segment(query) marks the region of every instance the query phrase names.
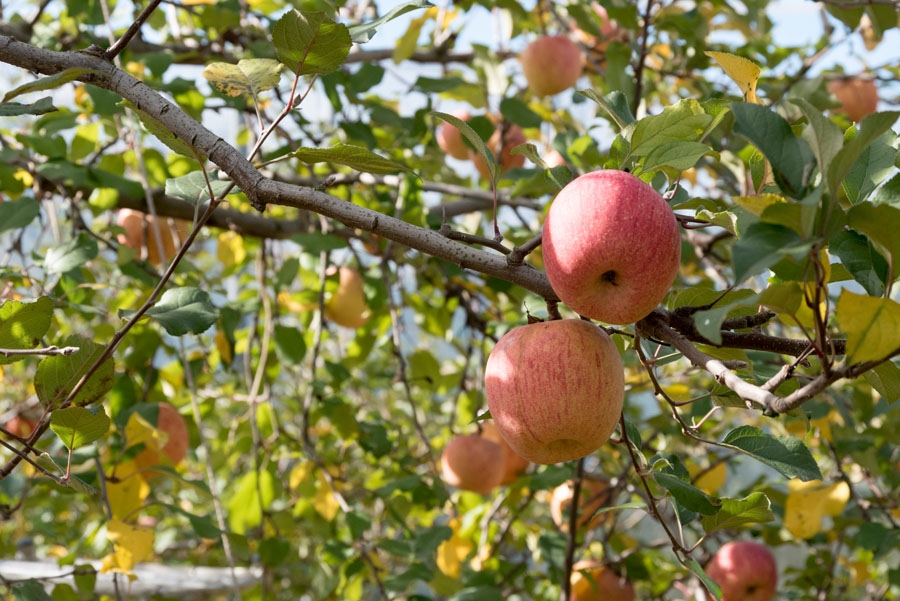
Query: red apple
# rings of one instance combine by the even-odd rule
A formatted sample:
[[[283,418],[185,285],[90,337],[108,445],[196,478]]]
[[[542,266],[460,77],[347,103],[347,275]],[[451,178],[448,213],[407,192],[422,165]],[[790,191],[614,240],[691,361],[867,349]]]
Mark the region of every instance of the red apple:
[[[609,503],[609,483],[605,480],[597,478],[585,477],[582,481],[582,485],[578,508],[578,526],[590,529],[600,526],[605,520],[608,514],[602,513],[594,515],[594,512]],[[551,496],[550,506],[552,519],[561,529],[567,531],[570,517],[570,508],[574,490],[571,480],[555,488]]]
[[[635,597],[633,586],[627,581],[599,562],[594,560],[581,560],[574,565],[571,580],[571,601],[634,601]]]
[[[705,570],[708,576],[722,588],[722,601],[769,601],[775,597],[777,581],[777,569],[773,555],[766,546],[750,541],[728,542],[721,547],[707,566]]]
[[[615,38],[621,35],[617,23],[609,19],[607,11],[602,5],[596,3],[592,3],[591,7],[602,23],[599,28],[603,37],[599,38],[573,26],[573,34],[576,40],[586,46],[592,49],[605,50],[608,40]]]
[[[501,481],[500,485],[507,485],[516,480],[518,476],[526,470],[530,462],[517,454],[509,446],[500,434],[496,426],[490,422],[484,422],[482,425],[482,436],[487,439],[494,442],[500,446],[504,451],[505,465],[504,477]]]
[[[573,86],[581,75],[584,68],[584,55],[575,43],[566,36],[542,36],[529,44],[519,57],[525,77],[532,92],[540,96],[555,95]]]
[[[438,129],[436,136],[437,143],[442,150],[451,156],[460,160],[466,160],[469,156],[469,148],[465,143],[462,135],[457,127],[446,122],[442,122]],[[472,115],[467,111],[455,111],[451,114],[463,121],[467,121]]]
[[[837,111],[843,112],[855,122],[859,122],[866,116],[876,111],[879,99],[877,87],[872,79],[846,78],[829,82],[827,89],[832,94],[843,104]]]
[[[461,489],[487,494],[500,485],[505,473],[505,460],[502,448],[497,444],[477,434],[454,437],[444,449],[441,459],[442,474],[447,483]]]
[[[144,448],[134,459],[135,464],[141,469],[146,469],[156,465],[174,466],[181,462],[186,455],[189,441],[187,426],[183,418],[176,408],[168,403],[158,403],[157,424],[150,424],[166,435],[164,443],[161,447],[153,444],[154,440],[147,441]],[[157,475],[155,472],[144,472],[144,476],[151,477]]]
[[[11,433],[21,438],[25,439],[30,436],[37,424],[34,420],[29,419],[20,415],[18,415],[11,418],[6,424],[5,429]]]
[[[556,320],[517,327],[503,336],[494,347],[488,359],[485,372],[485,393],[494,422],[503,438],[517,454],[534,463],[550,464],[583,457],[593,452],[608,440],[620,417],[624,396],[624,377],[622,360],[614,343],[600,327],[582,320]]]
[[[521,144],[525,143],[527,139],[519,126],[514,124],[509,124],[503,137],[502,148],[500,144],[500,127],[496,130],[486,144],[488,149],[501,165],[501,173],[513,167],[523,167],[525,160],[525,156],[520,154],[512,154],[511,150]],[[489,171],[483,158],[478,154],[470,150],[469,155],[479,173],[485,178],[489,177]],[[497,160],[498,147],[500,151],[500,158]]]
[[[583,175],[570,182],[556,197],[548,213],[543,230],[543,256],[546,273],[555,292],[568,307],[583,316],[613,324],[633,323],[648,315],[661,301],[672,284],[677,273],[680,260],[681,243],[678,225],[674,213],[661,196],[647,184],[629,173],[613,170],[600,170]]]

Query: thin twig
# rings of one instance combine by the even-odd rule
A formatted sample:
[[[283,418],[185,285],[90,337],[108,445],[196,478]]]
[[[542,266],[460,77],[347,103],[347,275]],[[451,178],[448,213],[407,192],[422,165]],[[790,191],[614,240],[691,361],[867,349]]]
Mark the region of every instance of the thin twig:
[[[572,571],[574,563],[574,555],[577,547],[578,523],[578,514],[580,497],[584,474],[584,464],[585,460],[582,456],[576,463],[575,475],[573,480],[572,491],[572,499],[569,506],[568,527],[569,527],[564,569],[562,587],[561,601],[572,601],[571,581]]]
[[[122,52],[131,40],[161,2],[161,0],[150,0],[148,4],[139,15],[135,21],[130,25],[124,34],[103,53],[104,60],[112,61],[118,54]]]
[[[38,355],[51,356],[58,355],[69,356],[76,353],[81,349],[78,347],[58,347],[54,345],[36,349],[0,349],[0,355],[6,357],[26,355]]]
[[[642,76],[645,64],[651,17],[651,11],[655,0],[647,0],[646,8],[643,17],[642,29],[639,58],[635,70],[635,87],[632,106],[634,116],[637,117],[640,102],[642,93]]]

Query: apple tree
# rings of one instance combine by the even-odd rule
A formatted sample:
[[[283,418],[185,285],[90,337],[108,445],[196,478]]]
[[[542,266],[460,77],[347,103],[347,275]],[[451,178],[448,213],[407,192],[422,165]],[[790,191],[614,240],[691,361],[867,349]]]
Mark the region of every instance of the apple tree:
[[[143,563],[222,568],[210,595],[234,599],[724,599],[900,599],[900,305],[900,156],[898,152],[898,1],[885,0],[796,1],[803,20],[764,0],[535,1],[147,0],[21,0],[0,5],[0,469],[0,594],[12,599],[128,598],[153,577]],[[558,407],[549,399],[517,418],[580,440],[583,424],[616,396],[609,437],[556,464],[529,463],[504,422],[488,410],[485,379],[492,348],[517,327],[580,318],[590,334],[610,341],[610,359],[591,363],[565,336],[530,346],[544,357],[510,372],[504,395],[523,390],[519,377],[545,375],[541,393],[612,368],[619,389]],[[673,274],[662,274],[664,237],[628,195],[615,200],[628,210],[601,235],[580,235],[602,217],[575,212],[550,244],[541,234],[555,196],[577,179],[604,169],[645,186],[675,224]],[[599,272],[554,272],[556,242],[578,233],[582,252],[617,244],[623,259]],[[568,290],[621,288],[623,320],[575,312]],[[24,574],[14,558],[63,566],[66,578]],[[785,22],[810,39],[788,45],[775,29]],[[631,281],[615,278],[640,256],[650,259]],[[171,582],[163,598],[183,598],[190,583]]]

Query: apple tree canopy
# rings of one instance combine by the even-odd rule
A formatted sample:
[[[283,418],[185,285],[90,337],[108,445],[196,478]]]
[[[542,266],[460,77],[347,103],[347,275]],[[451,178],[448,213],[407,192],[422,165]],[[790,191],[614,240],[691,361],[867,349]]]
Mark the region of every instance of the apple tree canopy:
[[[729,541],[755,541],[775,557],[777,599],[900,599],[900,138],[900,3],[892,0],[595,0],[433,0],[17,0],[0,4],[0,580],[3,600],[126,598],[152,588],[156,575],[191,566],[221,569],[152,598],[188,598],[190,586],[216,599],[584,600],[584,595],[632,594],[638,599],[723,598],[709,560]],[[505,443],[502,420],[486,411],[485,370],[492,347],[512,328],[541,320],[578,319],[546,278],[541,231],[553,197],[572,180],[600,169],[626,171],[655,189],[676,215],[681,248],[676,278],[653,312],[624,326],[600,322],[623,360],[624,406],[610,440],[585,457],[552,465],[528,464]],[[521,51],[544,35],[558,38],[542,47],[559,69],[522,65]],[[658,242],[650,232],[623,241],[614,228],[595,242],[652,252]],[[461,465],[441,465],[449,441],[480,434],[481,454],[458,442]],[[490,472],[503,485],[480,487],[478,478]],[[548,406],[551,419],[579,420]],[[163,449],[186,449],[176,464]]]

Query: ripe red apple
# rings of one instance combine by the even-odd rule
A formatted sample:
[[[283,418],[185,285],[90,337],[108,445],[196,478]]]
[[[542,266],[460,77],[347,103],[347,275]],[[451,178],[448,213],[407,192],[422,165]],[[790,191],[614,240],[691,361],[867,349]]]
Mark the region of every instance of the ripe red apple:
[[[511,168],[524,166],[525,156],[520,154],[512,154],[511,150],[521,144],[525,143],[527,139],[519,126],[514,124],[509,124],[503,137],[502,148],[500,142],[501,128],[496,129],[486,144],[488,150],[492,153],[501,166],[501,173]],[[485,178],[489,178],[489,170],[483,158],[470,149],[469,155],[479,173]],[[500,158],[497,160],[497,151],[500,147]]]
[[[600,526],[605,520],[608,514],[602,513],[594,515],[594,512],[609,503],[609,483],[605,480],[597,478],[585,477],[582,481],[582,485],[578,508],[578,526],[590,529]],[[573,483],[569,481],[555,488],[551,496],[550,506],[552,519],[561,529],[567,531],[570,517],[570,508],[574,490]]]
[[[722,588],[722,601],[769,601],[775,597],[777,581],[777,569],[773,555],[766,546],[750,541],[728,542],[719,549],[705,569],[707,575]]]
[[[580,176],[568,184],[553,201],[543,228],[543,256],[546,272],[554,291],[567,306],[581,315],[613,324],[633,323],[648,315],[661,301],[672,284],[678,270],[681,248],[679,229],[674,213],[661,196],[647,184],[629,173],[613,170],[600,170]]]
[[[879,99],[876,85],[872,79],[848,78],[830,81],[827,88],[830,93],[835,95],[842,104],[838,111],[843,112],[855,122],[859,122],[866,116],[876,111]]]
[[[494,442],[500,446],[504,451],[505,465],[504,477],[501,481],[500,485],[507,485],[516,480],[518,476],[526,470],[530,462],[513,451],[502,437],[494,424],[490,422],[483,422],[482,427],[482,436],[487,439]]]
[[[517,327],[503,336],[494,347],[488,359],[485,372],[485,394],[495,425],[511,448],[522,457],[536,463],[550,464],[583,457],[593,452],[608,440],[620,417],[624,396],[624,377],[622,360],[614,343],[601,328],[584,320],[556,320]]]
[[[161,447],[154,444],[154,439],[145,442],[145,447],[134,459],[135,464],[141,469],[146,469],[156,465],[174,466],[181,462],[186,455],[189,441],[187,426],[183,418],[174,406],[164,402],[158,404],[157,422],[154,426],[166,435],[165,442]],[[158,474],[154,472],[143,472],[144,477],[152,477]]]
[[[519,57],[525,77],[532,92],[540,96],[555,95],[573,86],[583,72],[585,56],[577,45],[567,37],[561,36],[543,36],[530,43]]]
[[[461,489],[487,494],[500,485],[505,473],[505,460],[503,450],[499,445],[477,434],[454,437],[444,449],[441,459],[442,474],[447,483]]]
[[[460,160],[466,160],[469,156],[469,148],[465,143],[462,135],[457,127],[446,122],[442,122],[438,129],[436,136],[437,143],[442,150],[451,156]],[[455,111],[451,114],[463,121],[467,121],[472,115],[467,111]]]
[[[18,415],[11,418],[6,424],[5,429],[11,433],[21,438],[25,439],[30,436],[37,424],[35,421],[20,415]]]
[[[571,580],[571,587],[572,601],[634,601],[635,597],[633,586],[628,582],[596,560],[581,560],[574,565]]]

